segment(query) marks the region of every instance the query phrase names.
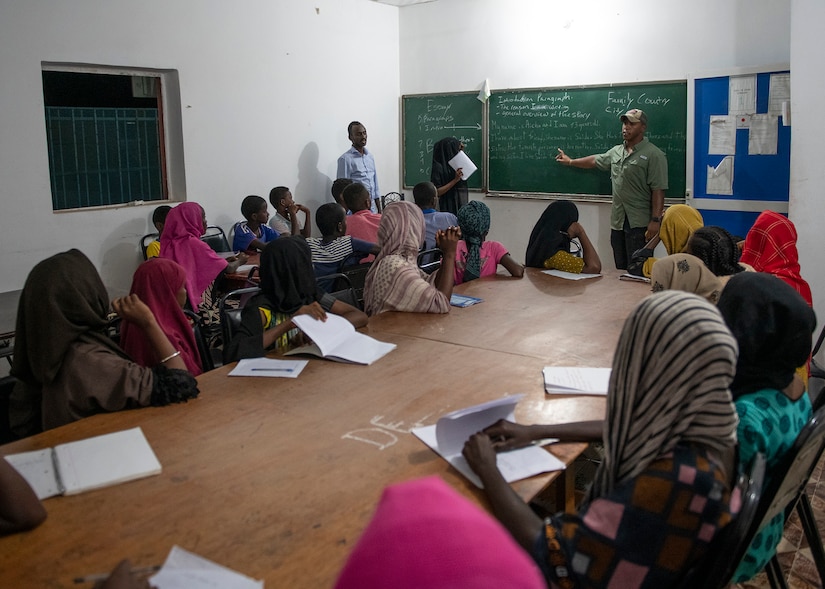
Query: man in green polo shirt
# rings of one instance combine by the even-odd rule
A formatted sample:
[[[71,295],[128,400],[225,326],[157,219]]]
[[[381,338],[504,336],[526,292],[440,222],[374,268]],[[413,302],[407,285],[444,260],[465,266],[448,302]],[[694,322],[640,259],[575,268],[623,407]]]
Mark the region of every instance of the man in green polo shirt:
[[[612,184],[611,243],[616,269],[627,269],[632,253],[643,247],[649,239],[658,234],[664,209],[664,192],[668,187],[667,163],[665,154],[644,136],[647,126],[647,116],[641,109],[631,109],[621,116],[623,143],[615,146],[605,153],[572,159],[560,149],[555,159],[562,164],[584,169],[595,168],[604,171],[610,171]]]

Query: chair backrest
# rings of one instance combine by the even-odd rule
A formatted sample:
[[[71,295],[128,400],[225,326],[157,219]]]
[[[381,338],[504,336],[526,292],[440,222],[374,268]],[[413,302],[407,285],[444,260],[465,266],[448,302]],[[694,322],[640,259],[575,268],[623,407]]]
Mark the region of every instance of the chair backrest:
[[[357,264],[342,267],[340,273],[346,275],[349,280],[351,285],[355,292],[357,303],[356,308],[363,310],[363,295],[366,276],[373,262],[369,263]]]
[[[203,330],[201,328],[201,319],[198,314],[189,309],[184,309],[184,312],[191,322],[202,367],[204,372],[208,372],[216,367],[216,362],[209,346]]]
[[[721,589],[729,584],[740,562],[747,550],[756,532],[752,530],[753,522],[760,505],[765,476],[766,462],[764,455],[758,452],[753,458],[747,472],[740,474],[732,495],[734,501],[737,494],[740,499],[740,508],[735,518],[713,538],[704,557],[689,571],[678,585],[679,589]]]
[[[389,192],[380,198],[380,211],[383,211],[386,207],[388,205],[394,202],[397,202],[405,200],[403,193],[395,192]]]
[[[144,261],[148,260],[147,249],[149,244],[158,239],[159,235],[157,232],[155,232],[143,236],[140,241],[140,250]]]
[[[335,273],[316,278],[317,284],[322,290],[335,298],[356,308],[362,310],[362,306],[359,303],[357,294],[348,275],[341,273]]]
[[[224,232],[219,226],[208,226],[205,233],[201,236],[201,240],[208,244],[215,252],[227,252],[232,251],[230,245]]]
[[[4,444],[13,441],[18,438],[11,432],[10,417],[10,397],[17,381],[16,377],[10,376],[0,377],[0,444]]]
[[[417,264],[426,274],[431,274],[440,268],[443,255],[442,251],[438,248],[433,248],[419,252],[417,259]]]
[[[241,322],[241,315],[244,306],[249,299],[262,291],[259,287],[247,287],[245,288],[233,290],[225,294],[221,299],[219,305],[219,310],[224,349],[228,348],[230,342],[239,329]]]

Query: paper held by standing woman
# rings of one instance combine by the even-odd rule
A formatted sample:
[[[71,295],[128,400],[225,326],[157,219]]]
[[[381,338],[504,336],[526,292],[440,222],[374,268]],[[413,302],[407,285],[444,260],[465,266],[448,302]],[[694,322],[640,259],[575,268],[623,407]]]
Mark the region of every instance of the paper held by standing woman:
[[[477,167],[462,149],[447,163],[455,170],[462,169],[462,180],[468,180],[471,175],[477,170]]]

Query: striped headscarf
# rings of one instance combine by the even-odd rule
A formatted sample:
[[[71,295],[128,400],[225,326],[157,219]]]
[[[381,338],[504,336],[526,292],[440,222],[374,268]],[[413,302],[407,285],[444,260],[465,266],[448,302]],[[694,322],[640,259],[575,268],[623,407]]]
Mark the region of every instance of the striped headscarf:
[[[460,209],[457,216],[463,239],[467,245],[467,256],[463,278],[463,283],[480,277],[482,264],[480,254],[480,248],[490,228],[490,211],[486,204],[479,201],[471,201]]]
[[[736,366],[737,344],[716,308],[696,295],[675,291],[665,291],[648,297],[637,306],[625,322],[615,353],[607,398],[607,410],[604,429],[605,458],[597,471],[590,493],[590,500],[604,496],[621,483],[637,476],[655,460],[671,451],[680,443],[698,443],[725,455],[732,450],[736,442],[737,415],[729,389]]]
[[[449,298],[429,284],[439,273],[434,273],[428,277],[418,267],[416,261],[418,252],[425,239],[425,227],[423,213],[417,205],[408,201],[400,201],[388,205],[383,211],[377,235],[380,251],[366,276],[364,294],[364,304],[366,313],[371,316],[390,310],[416,312],[449,313]]]
[[[805,299],[808,304],[812,306],[812,296],[810,286],[801,276],[797,246],[797,233],[794,225],[789,219],[778,213],[771,211],[763,211],[758,217],[746,237],[740,261],[751,266],[758,272],[764,272],[775,275],[794,288]]]

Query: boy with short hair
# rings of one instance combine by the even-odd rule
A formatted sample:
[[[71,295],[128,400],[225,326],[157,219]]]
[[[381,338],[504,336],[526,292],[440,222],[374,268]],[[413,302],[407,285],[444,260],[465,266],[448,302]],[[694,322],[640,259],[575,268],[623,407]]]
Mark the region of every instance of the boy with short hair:
[[[270,227],[282,235],[301,235],[306,238],[311,235],[310,209],[294,202],[290,189],[283,186],[277,186],[270,191],[269,200],[275,211],[269,223]],[[299,211],[304,213],[304,222],[302,223],[297,214]]]
[[[152,222],[158,233],[158,238],[150,243],[146,248],[146,257],[147,259],[159,256],[160,250],[160,237],[162,233],[166,218],[172,207],[168,205],[160,205],[153,211]]]
[[[346,234],[347,220],[344,208],[336,203],[327,203],[318,208],[316,215],[316,223],[322,234],[322,238],[312,237],[307,239],[312,255],[312,260],[316,278],[339,272],[345,261],[352,259],[353,263],[357,263],[369,254],[377,254],[380,250],[376,244],[358,239]]]
[[[347,210],[347,205],[343,198],[342,194],[345,188],[353,183],[353,180],[346,178],[337,178],[332,184],[331,193],[335,202],[339,204]]]
[[[413,194],[416,205],[421,208],[424,215],[426,235],[425,240],[425,249],[432,249],[436,247],[436,242],[435,238],[436,234],[439,230],[445,230],[451,227],[458,226],[458,221],[456,215],[448,212],[441,212],[436,210],[437,192],[436,186],[431,182],[419,182],[413,189]]]
[[[241,211],[246,220],[236,224],[233,241],[233,251],[250,251],[262,250],[268,242],[279,237],[279,233],[266,225],[269,215],[266,201],[261,196],[251,195],[242,200]]]
[[[378,228],[381,220],[381,214],[370,211],[371,198],[367,187],[359,182],[354,182],[345,188],[342,195],[351,214],[347,219],[346,228],[346,233],[354,238],[373,243],[377,243]],[[367,263],[375,258],[371,255],[363,261]]]

